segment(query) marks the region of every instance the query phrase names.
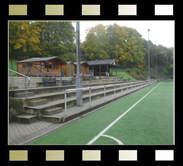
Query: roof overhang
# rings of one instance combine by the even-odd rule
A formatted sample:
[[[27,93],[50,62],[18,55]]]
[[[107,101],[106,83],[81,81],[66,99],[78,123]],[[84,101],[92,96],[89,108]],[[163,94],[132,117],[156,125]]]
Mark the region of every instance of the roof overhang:
[[[46,62],[51,60],[55,60],[62,63],[62,64],[66,64],[67,63],[60,58],[61,57],[56,56],[54,57],[50,57],[38,58],[40,57],[36,58],[31,58],[20,61],[16,62],[19,63],[25,63],[40,62]]]
[[[115,66],[119,66],[119,65],[116,61],[115,59],[111,60],[106,60],[92,61],[88,61],[89,66],[93,66],[106,65]]]

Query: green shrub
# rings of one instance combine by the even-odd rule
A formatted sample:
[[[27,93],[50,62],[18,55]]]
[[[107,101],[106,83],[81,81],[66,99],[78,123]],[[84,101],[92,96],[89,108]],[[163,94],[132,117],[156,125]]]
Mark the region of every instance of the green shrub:
[[[131,69],[127,68],[125,71],[128,73],[131,73]]]
[[[19,99],[9,98],[9,122],[12,122],[13,118],[13,116],[20,114],[24,113],[23,112],[23,101]]]

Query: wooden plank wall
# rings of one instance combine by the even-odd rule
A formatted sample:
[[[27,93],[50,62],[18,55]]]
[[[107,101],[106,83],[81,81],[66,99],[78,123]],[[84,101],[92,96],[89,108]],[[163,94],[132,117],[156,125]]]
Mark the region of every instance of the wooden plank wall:
[[[17,72],[21,73],[25,75],[26,75],[29,69],[28,68],[28,64],[30,63],[34,65],[35,67],[32,66],[31,69],[31,71],[33,75],[42,75],[42,72],[40,72],[43,71],[47,72],[47,68],[44,68],[46,67],[41,65],[47,63],[49,64],[50,63],[52,64],[52,68],[48,69],[49,72],[56,72],[58,73],[57,76],[61,76],[62,66],[58,61],[54,60],[49,60],[51,61],[41,62],[37,62],[21,63],[17,63]],[[56,69],[56,64],[58,65],[58,69]],[[29,71],[28,75],[32,74],[31,73]],[[40,70],[41,70],[42,71],[38,71]],[[38,70],[36,69],[40,69]]]

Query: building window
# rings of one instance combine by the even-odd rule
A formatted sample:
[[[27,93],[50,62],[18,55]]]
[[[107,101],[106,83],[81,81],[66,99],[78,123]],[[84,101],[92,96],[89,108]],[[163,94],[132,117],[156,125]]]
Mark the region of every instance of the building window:
[[[55,69],[55,62],[53,65],[53,69]]]
[[[49,63],[48,65],[51,70],[52,68],[52,63]]]
[[[29,70],[30,68],[29,64],[23,64],[22,71]]]
[[[58,64],[56,64],[56,69],[58,69]]]
[[[52,63],[47,64],[49,63],[45,63],[45,67],[51,69],[52,69]]]

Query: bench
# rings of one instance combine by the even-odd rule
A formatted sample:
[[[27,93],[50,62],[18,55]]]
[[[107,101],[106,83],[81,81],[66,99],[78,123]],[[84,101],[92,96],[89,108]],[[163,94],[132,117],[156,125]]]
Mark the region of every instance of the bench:
[[[100,72],[101,77],[102,76],[106,76],[106,72]]]
[[[84,74],[83,76],[83,80],[87,80],[94,77],[91,76],[91,74]]]
[[[127,79],[122,79],[126,82],[128,82],[132,79],[129,78]]]
[[[43,86],[56,86],[57,84],[56,77],[58,73],[56,72],[43,72]]]
[[[46,86],[56,86],[57,85],[56,80],[56,78],[50,77],[44,77],[43,80],[43,85]]]
[[[43,77],[49,76],[50,77],[56,77],[58,73],[59,72],[43,72]]]
[[[106,76],[106,72],[100,72],[100,74],[99,72],[100,76]],[[108,72],[108,76],[112,75],[112,74]]]
[[[74,85],[75,83],[75,78],[73,77],[62,77],[62,85]]]

